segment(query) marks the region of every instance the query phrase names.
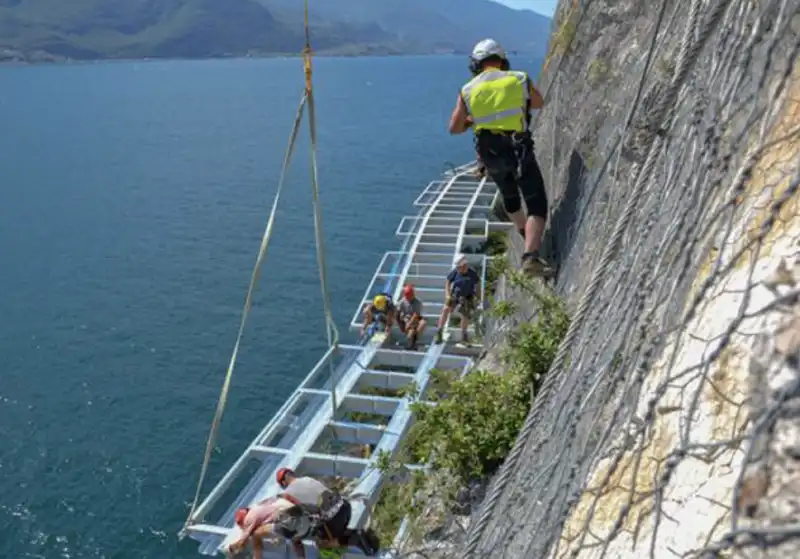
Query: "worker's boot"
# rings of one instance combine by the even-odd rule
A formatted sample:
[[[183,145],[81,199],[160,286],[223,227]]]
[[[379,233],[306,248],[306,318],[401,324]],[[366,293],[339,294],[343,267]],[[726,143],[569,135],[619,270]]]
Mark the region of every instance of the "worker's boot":
[[[549,264],[545,259],[541,257],[538,251],[526,253],[522,255],[522,270],[527,274],[536,277],[543,277],[548,278],[554,276],[556,271],[554,267]]]

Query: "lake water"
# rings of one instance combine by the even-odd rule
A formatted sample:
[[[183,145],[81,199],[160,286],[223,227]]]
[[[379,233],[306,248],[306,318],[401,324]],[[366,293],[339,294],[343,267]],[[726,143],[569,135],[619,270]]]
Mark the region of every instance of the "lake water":
[[[240,319],[241,308],[303,84],[301,59],[271,59],[0,67],[0,557],[142,558],[197,557],[195,542],[176,540],[193,496],[207,433]],[[450,137],[445,128],[459,87],[468,76],[464,57],[319,58],[315,63],[320,175],[329,276],[336,323],[344,331],[383,252],[399,247],[393,233],[402,215],[414,213],[412,202],[424,186],[452,164],[462,164],[473,157],[470,137]],[[308,144],[304,135],[298,147],[240,356],[206,490],[213,485],[250,442],[326,349],[313,240]],[[514,67],[537,69],[538,62],[516,59]]]

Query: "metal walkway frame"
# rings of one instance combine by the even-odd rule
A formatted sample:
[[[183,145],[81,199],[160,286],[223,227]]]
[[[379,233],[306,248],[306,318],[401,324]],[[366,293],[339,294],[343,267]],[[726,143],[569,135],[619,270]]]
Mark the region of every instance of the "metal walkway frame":
[[[496,186],[485,179],[477,179],[471,174],[475,164],[460,167],[447,179],[430,182],[413,203],[422,209],[417,215],[403,217],[396,230],[396,235],[404,241],[401,250],[385,253],[365,291],[360,304],[351,319],[350,328],[359,331],[363,322],[363,308],[378,292],[388,292],[398,301],[405,283],[413,284],[418,297],[424,304],[423,314],[428,324],[423,341],[431,342],[443,306],[445,277],[460,254],[467,257],[471,265],[481,269],[481,308],[487,306],[483,296],[488,258],[483,254],[476,252],[493,231],[507,231],[513,228],[509,222],[492,221],[491,214],[498,197]],[[446,324],[444,336],[448,342],[462,342],[460,329],[452,329]],[[480,353],[481,346],[474,346],[471,354]],[[474,325],[467,330],[474,338],[475,332]]]
[[[480,346],[461,351],[449,343],[460,339],[460,331],[450,332],[446,326],[444,344],[430,344],[443,305],[445,277],[459,253],[465,250],[471,264],[482,266],[484,282],[487,258],[474,252],[492,230],[508,229],[510,224],[490,221],[491,207],[497,196],[494,184],[473,177],[474,163],[455,168],[441,180],[431,182],[414,202],[420,209],[417,215],[403,218],[395,234],[404,240],[401,250],[387,252],[378,266],[351,321],[351,329],[360,330],[363,305],[379,292],[388,292],[398,299],[406,282],[414,284],[419,298],[423,301],[428,327],[417,351],[402,349],[378,335],[357,345],[339,345],[339,351],[328,350],[294,392],[201,503],[190,520],[187,533],[200,543],[199,552],[204,555],[221,554],[238,535],[233,518],[237,508],[248,506],[280,491],[274,476],[280,467],[290,467],[302,475],[358,480],[353,492],[364,497],[354,501],[351,527],[362,527],[379,496],[384,476],[375,466],[375,460],[385,452],[394,458],[412,424],[410,401],[396,392],[413,384],[423,396],[433,369],[454,370],[466,375]],[[288,544],[265,546],[265,558],[291,557]],[[312,542],[305,542],[308,559],[318,556]],[[370,445],[369,459],[362,455],[364,445]],[[358,550],[350,550],[346,557],[360,557]],[[422,466],[408,465],[411,470]]]

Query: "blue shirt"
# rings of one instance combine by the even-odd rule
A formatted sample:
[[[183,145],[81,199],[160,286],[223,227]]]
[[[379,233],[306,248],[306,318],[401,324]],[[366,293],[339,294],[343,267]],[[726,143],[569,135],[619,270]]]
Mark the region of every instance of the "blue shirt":
[[[450,284],[452,296],[458,296],[469,297],[474,296],[478,285],[480,284],[480,279],[476,271],[470,267],[464,274],[460,273],[457,269],[453,269],[447,276],[447,280]]]

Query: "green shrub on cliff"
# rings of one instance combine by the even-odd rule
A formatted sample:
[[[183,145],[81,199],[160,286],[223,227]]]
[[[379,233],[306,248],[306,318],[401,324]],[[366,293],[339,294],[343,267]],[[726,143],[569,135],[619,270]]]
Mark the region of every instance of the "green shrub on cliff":
[[[511,333],[502,354],[503,360],[509,366],[510,374],[523,377],[525,382],[533,386],[533,393],[537,392],[540,384],[556,355],[559,345],[569,326],[570,319],[562,300],[552,292],[533,283],[533,281],[519,273],[511,273],[509,281],[514,285],[519,286],[534,299],[538,315],[533,322],[524,322],[516,332]]]
[[[434,381],[441,388],[428,398],[434,405],[419,401],[412,404],[415,420],[409,441],[409,449],[415,462],[432,462],[433,469],[445,469],[465,481],[482,478],[493,473],[501,464],[514,442],[531,405],[531,395],[535,394],[555,355],[559,344],[569,326],[569,318],[562,301],[551,292],[533,284],[527,284],[526,288],[536,300],[538,309],[537,315],[533,322],[524,324],[510,336],[502,357],[508,368],[503,374],[480,370],[474,371],[460,379],[452,372],[433,371]]]
[[[569,326],[569,317],[562,300],[540,283],[502,265],[507,281],[535,301],[537,312],[533,320],[522,324],[518,330],[510,334],[500,357],[505,365],[505,371],[475,370],[461,378],[458,371],[434,370],[424,397],[420,399],[416,386],[406,392],[413,402],[411,407],[416,420],[398,456],[391,460],[380,460],[378,468],[390,477],[400,464],[425,463],[429,465],[429,474],[416,473],[409,480],[388,482],[372,513],[373,526],[380,532],[383,541],[392,541],[402,518],[407,516],[411,520],[409,537],[416,542],[430,527],[428,507],[435,502],[434,510],[451,510],[459,488],[473,480],[486,478],[497,470],[515,442],[536,393],[555,356],[558,347]],[[507,319],[520,310],[513,301],[498,301],[491,312],[498,318]],[[414,503],[414,495],[422,495],[424,502]]]
[[[476,252],[485,254],[488,256],[494,256],[505,253],[507,251],[508,241],[508,233],[505,231],[494,231],[489,233],[488,234],[486,240],[478,248]]]
[[[509,451],[527,411],[528,393],[520,378],[513,375],[501,376],[484,371],[476,371],[461,379],[452,377],[438,380],[445,385],[444,395],[433,397],[434,406],[419,402],[412,405],[417,420],[412,430],[412,455],[417,462],[428,462],[435,453],[434,468],[445,468],[464,480],[482,477],[494,471]]]

